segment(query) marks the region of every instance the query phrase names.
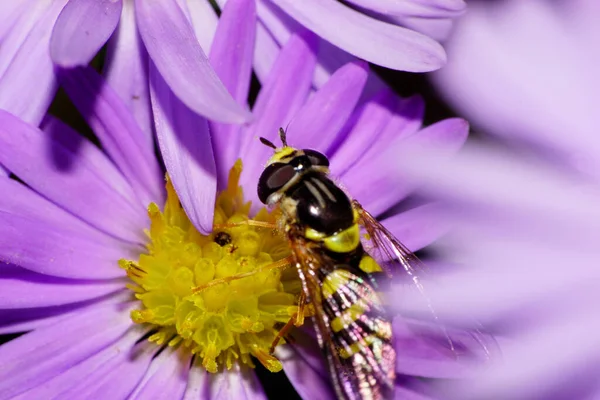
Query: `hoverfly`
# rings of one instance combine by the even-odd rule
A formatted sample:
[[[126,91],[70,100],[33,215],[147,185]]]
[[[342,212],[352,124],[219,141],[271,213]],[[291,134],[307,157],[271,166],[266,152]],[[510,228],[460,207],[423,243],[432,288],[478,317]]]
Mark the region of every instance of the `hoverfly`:
[[[314,322],[319,343],[325,355],[338,398],[348,400],[393,398],[396,354],[392,342],[392,327],[377,291],[375,276],[383,271],[390,273],[394,263],[406,273],[420,289],[420,283],[413,267],[419,261],[393,235],[355,201],[350,198],[329,176],[329,161],[326,156],[314,150],[293,148],[287,145],[285,131],[280,129],[280,138],[283,146],[279,148],[266,139],[261,138],[262,143],[275,150],[258,182],[258,198],[266,205],[280,208],[282,217],[281,227],[290,244],[293,259],[302,283],[302,291],[299,307],[309,303],[314,310]],[[367,252],[361,241],[362,232],[366,232],[374,247]],[[379,251],[380,260],[374,253]]]

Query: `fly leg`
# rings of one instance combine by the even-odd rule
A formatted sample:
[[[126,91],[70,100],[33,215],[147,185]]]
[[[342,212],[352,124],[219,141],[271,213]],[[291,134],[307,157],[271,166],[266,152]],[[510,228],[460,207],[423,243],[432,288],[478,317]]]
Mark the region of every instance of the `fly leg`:
[[[242,279],[253,275],[258,273],[275,269],[283,269],[293,264],[293,257],[289,256],[282,259],[272,263],[267,264],[258,268],[255,270],[229,276],[218,279],[213,280],[203,285],[192,288],[192,293],[197,293],[211,287],[221,284],[228,283],[232,281]]]
[[[274,353],[275,348],[278,344],[282,338],[284,338],[293,326],[299,326],[303,325],[304,321],[304,311],[306,300],[306,295],[302,292],[301,292],[298,306],[298,310],[279,331],[277,335],[274,339],[271,345],[270,350],[270,354]]]

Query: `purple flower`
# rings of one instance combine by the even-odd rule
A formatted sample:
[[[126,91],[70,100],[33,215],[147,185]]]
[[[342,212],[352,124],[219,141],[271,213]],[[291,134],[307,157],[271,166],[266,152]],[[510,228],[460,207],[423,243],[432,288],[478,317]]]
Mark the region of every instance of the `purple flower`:
[[[295,34],[281,51],[254,104],[255,120],[248,126],[227,125],[200,117],[176,96],[157,67],[150,65],[150,92],[161,155],[169,177],[165,194],[162,167],[146,134],[117,92],[91,68],[75,68],[59,73],[63,87],[100,140],[102,151],[54,117],[47,116],[39,129],[6,111],[0,111],[0,163],[21,180],[0,178],[5,194],[0,200],[0,258],[7,263],[0,270],[0,333],[29,332],[1,346],[0,399],[66,397],[265,398],[264,394],[249,364],[259,362],[275,372],[282,367],[298,392],[305,398],[332,398],[327,370],[311,335],[296,332],[297,343],[278,347],[275,358],[267,352],[275,322],[284,322],[295,309],[294,291],[299,288],[292,271],[256,275],[230,283],[246,293],[243,302],[229,291],[230,285],[209,286],[213,279],[231,275],[233,269],[264,265],[285,255],[285,242],[248,228],[230,232],[238,247],[220,247],[212,230],[213,224],[250,217],[264,221],[274,217],[243,201],[256,199],[256,180],[270,152],[254,138],[259,135],[275,140],[277,128],[287,126],[291,145],[315,148],[330,156],[334,175],[373,214],[383,214],[412,191],[413,183],[391,184],[391,168],[379,155],[412,146],[433,146],[451,155],[466,139],[468,127],[464,120],[452,119],[421,129],[423,103],[419,98],[399,99],[387,88],[372,96],[362,96],[369,72],[364,62],[351,62],[334,73],[329,81],[309,97],[317,55],[316,40],[310,33]],[[467,374],[443,345],[414,333],[431,330],[410,319],[396,318],[394,322],[398,352],[398,395],[423,398],[429,389],[416,377],[449,378]],[[253,3],[231,1],[223,12],[212,49],[215,68],[224,85],[240,103],[247,97],[252,44],[247,33],[254,26],[237,22]],[[426,246],[446,231],[446,225],[438,221],[437,204],[423,204],[402,213],[390,213],[383,223],[413,251]],[[471,340],[451,331],[456,343],[470,348]],[[192,296],[190,288],[209,284],[205,292]],[[236,48],[239,62],[229,62]]]
[[[596,305],[599,301],[598,266],[600,259],[597,242],[600,225],[598,171],[599,142],[597,137],[598,49],[598,3],[591,1],[494,1],[473,2],[449,44],[450,64],[436,75],[435,81],[454,106],[474,121],[484,134],[495,135],[495,140],[467,147],[460,156],[445,162],[422,154],[406,159],[408,165],[404,172],[421,183],[423,193],[445,201],[455,228],[439,245],[440,256],[455,266],[432,295],[444,314],[463,324],[476,319],[502,336],[502,358],[494,365],[457,387],[444,388],[445,393],[459,399],[501,398],[532,399],[598,398],[600,394],[596,373],[600,365],[596,332],[600,326]],[[499,138],[504,146],[494,146]]]

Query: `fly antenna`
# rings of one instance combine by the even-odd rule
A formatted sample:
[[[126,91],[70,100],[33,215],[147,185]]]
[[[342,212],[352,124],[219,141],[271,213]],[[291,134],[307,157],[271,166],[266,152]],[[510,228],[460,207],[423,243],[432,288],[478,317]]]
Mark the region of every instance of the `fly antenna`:
[[[272,142],[267,139],[263,137],[260,137],[259,139],[261,143],[273,149],[276,149],[276,147]]]
[[[279,130],[280,139],[283,145],[283,147],[287,147],[286,132],[283,128],[280,127]]]

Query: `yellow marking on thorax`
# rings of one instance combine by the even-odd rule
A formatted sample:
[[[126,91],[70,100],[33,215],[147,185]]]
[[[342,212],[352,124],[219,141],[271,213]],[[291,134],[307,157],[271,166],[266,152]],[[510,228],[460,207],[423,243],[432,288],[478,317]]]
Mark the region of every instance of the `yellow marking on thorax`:
[[[360,243],[360,233],[359,229],[358,224],[354,224],[350,227],[336,234],[330,236],[323,239],[325,246],[328,250],[339,253],[345,253],[350,252],[356,249]]]

